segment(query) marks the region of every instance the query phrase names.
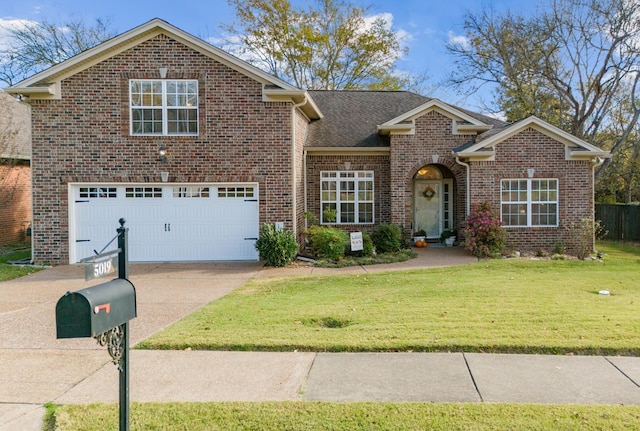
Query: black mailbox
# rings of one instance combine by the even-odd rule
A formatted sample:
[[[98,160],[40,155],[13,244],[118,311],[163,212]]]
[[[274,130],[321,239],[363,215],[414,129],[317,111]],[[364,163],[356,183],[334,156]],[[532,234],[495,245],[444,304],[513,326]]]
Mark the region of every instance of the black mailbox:
[[[68,292],[58,300],[56,307],[56,320],[57,338],[67,338],[94,337],[104,332],[114,328],[136,317],[136,301],[135,288],[129,280],[119,278],[108,282],[74,292]]]

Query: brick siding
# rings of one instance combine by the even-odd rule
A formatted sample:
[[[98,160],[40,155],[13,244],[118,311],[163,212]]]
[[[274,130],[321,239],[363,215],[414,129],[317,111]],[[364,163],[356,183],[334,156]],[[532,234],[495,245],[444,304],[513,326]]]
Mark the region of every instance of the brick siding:
[[[31,219],[31,194],[30,167],[28,162],[19,162],[14,164],[0,165],[0,206],[1,210],[0,223],[0,245],[4,245],[14,243],[27,242],[30,238],[26,235],[26,231],[29,226]]]
[[[470,161],[470,208],[476,203],[490,202],[496,211],[500,211],[500,187],[502,179],[526,179],[528,168],[535,168],[535,178],[553,178],[559,180],[559,226],[550,228],[507,228],[508,248],[520,251],[552,251],[560,244],[566,246],[568,252],[575,251],[578,241],[569,232],[570,226],[579,224],[581,219],[593,217],[593,181],[592,164],[588,161],[567,161],[563,144],[532,128],[527,129],[497,145],[495,161]],[[443,173],[454,178],[454,229],[461,229],[466,216],[466,168],[457,163],[451,154],[452,150],[470,140],[471,135],[452,135],[452,123],[450,118],[434,110],[416,119],[415,135],[393,135],[391,141],[391,222],[404,226],[407,234],[411,233],[413,216],[413,177],[421,167],[431,164],[438,166]],[[435,164],[432,155],[438,156]]]
[[[391,140],[391,222],[403,226],[407,235],[411,235],[413,228],[413,179],[418,170],[427,165],[435,165],[442,171],[445,178],[453,178],[453,226],[455,231],[460,228],[465,218],[466,204],[466,168],[457,163],[451,154],[453,149],[471,140],[471,135],[452,135],[452,119],[434,110],[428,112],[415,120],[415,135],[392,135]],[[433,156],[438,156],[435,164]]]
[[[260,222],[284,221],[287,229],[293,229],[292,200],[291,103],[262,101],[262,84],[164,35],[160,35],[70,77],[62,81],[62,100],[36,100],[32,102],[33,132],[34,220],[35,262],[66,263],[69,255],[68,182],[160,183],[160,171],[169,171],[169,182],[258,182],[260,190]],[[169,68],[167,78],[197,79],[199,84],[199,135],[194,137],[176,136],[165,137],[129,136],[129,79],[151,78],[160,79],[160,67]],[[158,149],[162,144],[167,148],[168,164],[162,164],[158,159]]]
[[[308,155],[306,163],[307,185],[307,210],[319,220],[321,215],[320,200],[320,179],[321,171],[374,171],[374,224],[339,224],[335,226],[349,232],[360,231],[371,233],[376,226],[382,223],[389,223],[391,219],[391,211],[389,173],[390,166],[388,155]],[[349,169],[345,169],[345,163],[349,163]]]
[[[578,224],[581,219],[593,217],[594,206],[593,195],[593,181],[592,164],[588,161],[565,161],[565,146],[531,127],[527,129],[497,145],[495,161],[487,162],[471,162],[471,203],[490,202],[495,210],[499,212],[501,203],[500,184],[502,179],[526,179],[529,167],[535,169],[534,178],[545,179],[558,179],[558,211],[559,227],[517,228],[507,228],[509,248],[519,251],[543,251],[552,252],[557,245],[564,244],[570,253],[575,252],[578,242],[569,233],[568,227]]]

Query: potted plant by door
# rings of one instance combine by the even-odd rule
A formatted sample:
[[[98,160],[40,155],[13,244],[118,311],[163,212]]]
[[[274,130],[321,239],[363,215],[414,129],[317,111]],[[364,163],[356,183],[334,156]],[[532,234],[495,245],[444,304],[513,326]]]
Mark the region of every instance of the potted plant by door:
[[[426,243],[426,234],[425,230],[422,229],[415,232],[414,231],[413,238],[414,244],[416,244],[419,242],[423,243],[422,242]]]
[[[446,247],[447,246],[449,247],[453,246],[454,242],[455,242],[456,238],[455,234],[451,231],[450,230],[446,230],[441,233],[441,238],[440,236],[441,243],[444,243]]]

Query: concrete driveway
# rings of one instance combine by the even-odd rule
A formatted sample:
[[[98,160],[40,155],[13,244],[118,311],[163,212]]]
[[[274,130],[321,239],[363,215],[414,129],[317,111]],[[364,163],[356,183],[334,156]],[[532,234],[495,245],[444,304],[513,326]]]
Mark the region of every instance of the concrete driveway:
[[[104,368],[118,376],[105,348],[98,345],[93,338],[56,339],[55,307],[58,300],[66,291],[74,291],[107,281],[107,278],[85,282],[83,266],[69,265],[47,269],[19,279],[0,283],[0,431],[27,430],[35,423],[42,423],[42,404],[58,400],[89,376]],[[132,320],[130,325],[131,345],[135,344],[178,320],[204,305],[227,294],[257,274],[263,266],[258,262],[241,262],[237,263],[165,263],[131,264],[129,278],[136,288],[138,318]]]

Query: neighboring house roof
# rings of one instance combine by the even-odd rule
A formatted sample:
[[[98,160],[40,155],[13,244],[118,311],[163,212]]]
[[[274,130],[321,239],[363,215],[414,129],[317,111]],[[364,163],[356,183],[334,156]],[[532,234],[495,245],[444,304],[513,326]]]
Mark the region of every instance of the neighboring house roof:
[[[156,18],[131,30],[121,34],[39,73],[5,90],[9,93],[33,98],[58,99],[62,97],[61,81],[67,78],[156,36],[163,34],[261,83],[264,89],[270,88],[263,92],[264,101],[277,101],[288,100],[301,104],[300,109],[311,119],[321,118],[322,114],[308,97],[306,91],[297,88],[198,38],[193,36],[174,26],[160,19]]]
[[[610,152],[605,151],[582,140],[534,116],[530,117],[500,128],[493,133],[488,132],[480,136],[478,140],[473,140],[453,150],[454,154],[460,157],[480,160],[485,159],[492,159],[495,155],[495,146],[501,142],[519,133],[528,128],[536,130],[552,138],[565,145],[565,159],[570,160],[601,158],[607,158],[611,157]]]
[[[0,90],[0,159],[27,160],[31,160],[31,140],[30,117],[29,106],[16,100],[15,97]]]
[[[324,115],[322,119],[311,123],[309,127],[306,147],[318,150],[322,148],[332,149],[343,148],[347,149],[360,148],[389,148],[389,138],[378,133],[378,125],[409,111],[427,102],[429,98],[416,94],[404,91],[352,91],[344,90],[336,91],[314,90],[308,92]]]

